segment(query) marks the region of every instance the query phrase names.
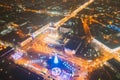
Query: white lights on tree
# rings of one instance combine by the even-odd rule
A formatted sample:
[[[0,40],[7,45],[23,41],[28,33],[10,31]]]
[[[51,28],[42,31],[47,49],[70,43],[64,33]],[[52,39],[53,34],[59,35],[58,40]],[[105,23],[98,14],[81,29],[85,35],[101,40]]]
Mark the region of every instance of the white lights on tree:
[[[54,60],[54,63],[57,64],[58,62],[58,57],[56,53]]]

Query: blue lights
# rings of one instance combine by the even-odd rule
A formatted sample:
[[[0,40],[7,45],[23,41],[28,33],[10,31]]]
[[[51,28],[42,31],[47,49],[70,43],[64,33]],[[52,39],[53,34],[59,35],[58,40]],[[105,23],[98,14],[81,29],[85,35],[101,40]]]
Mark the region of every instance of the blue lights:
[[[55,56],[53,56],[47,60],[47,64],[48,64],[47,68],[50,69],[54,68],[55,67],[59,67],[60,69],[62,65],[61,58],[60,60],[56,54]]]
[[[66,72],[70,74],[74,74],[75,70],[76,72],[75,66],[71,63],[65,60],[61,59],[56,55],[54,56],[52,56],[47,62],[48,65],[47,68],[53,70],[51,69],[58,67],[56,68],[60,68],[60,69],[65,71]]]
[[[114,25],[107,25],[107,27],[116,31],[120,32],[120,28]]]
[[[54,56],[50,56],[47,60],[46,62],[47,64],[46,68],[50,71],[51,76],[59,78],[58,80],[73,80],[73,76],[77,73],[78,73],[78,69],[77,66],[70,62],[66,60],[61,58],[56,54]]]
[[[74,66],[67,62],[63,62],[63,64],[66,70],[70,72],[68,73],[74,74],[72,73],[76,71],[75,70]]]

